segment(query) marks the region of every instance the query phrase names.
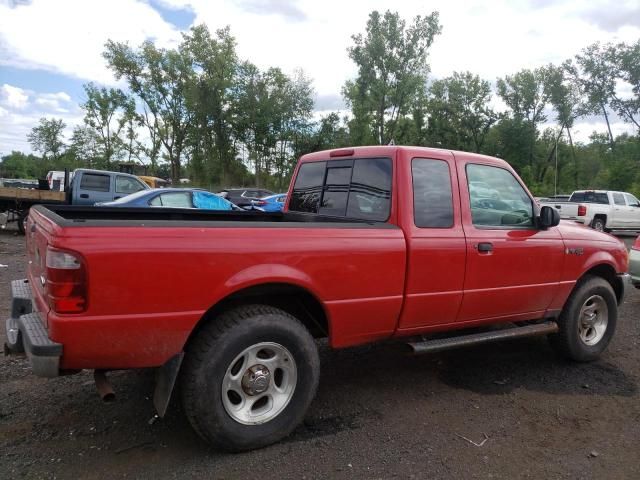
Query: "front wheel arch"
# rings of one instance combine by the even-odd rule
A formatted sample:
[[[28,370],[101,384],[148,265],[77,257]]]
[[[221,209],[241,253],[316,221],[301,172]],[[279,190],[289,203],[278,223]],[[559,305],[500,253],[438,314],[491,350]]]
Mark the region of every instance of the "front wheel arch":
[[[561,357],[580,362],[588,362],[598,359],[607,347],[615,332],[617,321],[617,301],[613,287],[604,277],[593,275],[585,275],[579,281],[567,300],[557,321],[559,329],[557,333],[549,335],[549,340],[552,347]],[[604,321],[604,331],[593,337],[594,341],[591,344],[588,340],[589,335],[582,335],[598,323],[602,325]]]

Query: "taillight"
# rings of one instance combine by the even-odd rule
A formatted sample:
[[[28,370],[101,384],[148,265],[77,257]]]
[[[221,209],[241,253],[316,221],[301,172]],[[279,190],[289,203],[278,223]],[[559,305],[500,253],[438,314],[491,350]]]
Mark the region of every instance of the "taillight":
[[[261,206],[267,205],[267,202],[262,200],[258,200],[253,202],[254,205]]]
[[[586,205],[579,205],[578,207],[578,211],[577,215],[580,216],[585,216],[587,212],[587,208]]]
[[[50,308],[57,313],[79,313],[86,310],[86,287],[85,268],[81,259],[77,254],[48,247],[46,253],[46,293]]]

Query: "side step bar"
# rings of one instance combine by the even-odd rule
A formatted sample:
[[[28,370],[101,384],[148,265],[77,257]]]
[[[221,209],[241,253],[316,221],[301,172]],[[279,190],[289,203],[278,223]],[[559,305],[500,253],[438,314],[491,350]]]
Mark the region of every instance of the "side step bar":
[[[426,340],[421,342],[408,342],[407,344],[411,349],[411,354],[421,354],[438,352],[452,348],[472,346],[496,341],[519,338],[544,335],[554,333],[558,331],[558,327],[557,323],[549,321],[549,322],[534,324],[518,327],[513,327],[485,332],[430,340]]]

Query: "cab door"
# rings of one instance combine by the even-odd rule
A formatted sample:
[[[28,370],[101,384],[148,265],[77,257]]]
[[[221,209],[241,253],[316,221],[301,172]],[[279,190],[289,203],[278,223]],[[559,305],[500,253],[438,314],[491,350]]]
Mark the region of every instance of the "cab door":
[[[557,227],[542,230],[536,227],[534,203],[530,195],[510,169],[489,160],[485,163],[461,154],[457,162],[463,218],[462,222],[467,241],[466,252],[466,266],[463,301],[458,317],[458,323],[481,320],[523,320],[540,318],[551,302],[560,279],[564,254],[564,245]],[[486,182],[493,193],[492,198],[486,198],[477,189],[469,188],[470,182]]]
[[[636,197],[629,193],[625,193],[624,195],[627,202],[628,214],[629,215],[628,220],[627,228],[640,228],[640,201]]]
[[[76,205],[93,205],[98,202],[107,202],[113,200],[113,187],[112,185],[113,177],[107,173],[91,172],[82,171],[75,174],[73,182],[73,194],[72,203]]]
[[[426,159],[424,154],[412,156],[410,152],[402,152],[406,157],[401,159],[399,184],[410,187],[397,190],[405,215],[401,216],[407,244],[407,267],[404,305],[399,323],[400,334],[425,331],[434,326],[455,323],[462,300],[465,268],[466,243],[461,221],[456,168],[453,156],[450,152],[431,153]]]
[[[629,208],[626,203],[623,193],[619,192],[610,192],[612,202],[611,203],[612,217],[610,222],[608,222],[608,226],[611,227],[625,228],[629,222]]]

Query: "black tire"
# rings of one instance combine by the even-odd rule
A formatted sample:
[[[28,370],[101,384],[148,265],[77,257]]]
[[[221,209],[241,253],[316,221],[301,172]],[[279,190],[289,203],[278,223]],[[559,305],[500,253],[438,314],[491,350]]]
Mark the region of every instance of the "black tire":
[[[226,312],[202,327],[188,346],[181,374],[182,398],[185,413],[196,432],[206,441],[221,450],[236,452],[260,448],[276,442],[289,435],[302,420],[316,393],[320,371],[319,355],[314,340],[305,327],[294,317],[279,309],[262,305],[247,305]],[[264,423],[256,424],[244,424],[232,417],[223,401],[223,395],[230,395],[223,387],[223,382],[238,363],[237,359],[244,351],[265,342],[269,342],[284,348],[293,358],[296,371],[296,381],[289,399],[281,411]],[[271,382],[276,382],[276,372],[272,372]],[[244,390],[241,394],[248,399],[253,399]]]
[[[17,224],[19,233],[23,235],[25,234],[25,224],[28,214],[28,209],[27,211],[21,210],[18,215]]]
[[[597,217],[592,220],[591,227],[595,230],[603,232],[606,232],[606,220],[601,217]]]
[[[607,347],[615,332],[617,321],[617,302],[615,294],[610,284],[601,277],[585,276],[577,285],[567,301],[558,320],[559,332],[549,336],[550,343],[554,350],[565,358],[581,362],[588,362],[598,359]],[[595,308],[596,321],[601,321],[602,315],[606,315],[606,322],[603,333],[596,335],[597,329],[591,328],[594,334],[592,339],[583,339],[581,331],[588,337],[589,330],[585,325],[581,313],[583,306]]]

